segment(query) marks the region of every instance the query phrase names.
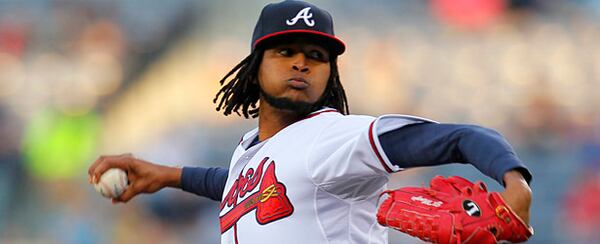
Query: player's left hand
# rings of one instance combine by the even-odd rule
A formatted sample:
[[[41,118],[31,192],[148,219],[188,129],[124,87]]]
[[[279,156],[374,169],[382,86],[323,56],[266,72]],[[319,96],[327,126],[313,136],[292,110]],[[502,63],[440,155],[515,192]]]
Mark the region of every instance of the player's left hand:
[[[379,224],[387,226],[429,242],[446,244],[467,243],[471,244],[488,243],[495,243],[499,241],[524,242],[533,234],[533,230],[524,219],[528,219],[531,196],[527,183],[523,180],[524,186],[517,185],[520,174],[515,175],[510,174],[505,182],[510,181],[504,193],[509,199],[505,199],[499,192],[488,192],[484,183],[480,181],[474,183],[458,176],[451,176],[447,178],[436,176],[430,182],[430,187],[403,187],[395,190],[383,192],[388,196],[378,208],[377,217]],[[518,210],[521,215],[514,211],[513,207]]]
[[[521,174],[517,170],[507,172],[504,176],[504,181],[506,186],[505,191],[499,193],[511,208],[525,223],[529,225],[530,207],[532,199],[532,192],[529,186]]]

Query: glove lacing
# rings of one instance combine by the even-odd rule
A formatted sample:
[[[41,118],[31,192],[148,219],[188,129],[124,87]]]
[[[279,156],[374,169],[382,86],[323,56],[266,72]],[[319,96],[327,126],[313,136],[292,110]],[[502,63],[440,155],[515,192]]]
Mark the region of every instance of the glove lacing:
[[[407,210],[403,210],[398,214],[398,218],[393,220],[403,224],[399,228],[393,227],[398,230],[419,238],[423,240],[435,243],[439,242],[439,231],[438,220],[439,216],[428,215]]]

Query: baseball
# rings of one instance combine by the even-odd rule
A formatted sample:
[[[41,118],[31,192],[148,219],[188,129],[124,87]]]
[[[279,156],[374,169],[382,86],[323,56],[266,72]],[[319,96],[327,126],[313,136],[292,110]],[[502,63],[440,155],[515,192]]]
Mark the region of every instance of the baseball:
[[[116,168],[111,168],[102,174],[98,183],[94,185],[95,190],[103,196],[107,198],[115,198],[121,195],[125,191],[128,186],[128,181],[127,174],[124,170]]]

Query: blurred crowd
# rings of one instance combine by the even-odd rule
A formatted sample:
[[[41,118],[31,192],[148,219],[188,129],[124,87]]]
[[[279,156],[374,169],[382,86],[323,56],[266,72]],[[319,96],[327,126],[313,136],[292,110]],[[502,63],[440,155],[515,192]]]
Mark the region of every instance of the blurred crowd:
[[[257,121],[219,115],[212,102],[222,76],[248,54],[251,32],[264,1],[142,0],[0,0],[0,243],[217,243],[219,239],[217,203],[172,189],[139,197],[127,204],[114,205],[99,196],[87,182],[87,168],[98,155],[131,152],[141,158],[167,165],[227,166],[230,155],[243,132],[255,126]],[[531,185],[534,195],[531,220],[536,232],[530,243],[600,243],[600,136],[600,0],[449,0],[365,1],[323,0],[311,2],[331,11],[336,23],[336,32],[349,48],[340,59],[341,78],[347,92],[352,113],[375,115],[386,113],[410,114],[450,123],[475,123],[496,129],[508,138],[534,175]],[[435,175],[460,175],[472,179],[485,178],[469,165],[449,165],[435,168],[413,169],[392,176],[390,187],[422,184]],[[390,243],[421,243],[415,239],[390,230]],[[502,190],[498,183],[485,179],[492,189]]]

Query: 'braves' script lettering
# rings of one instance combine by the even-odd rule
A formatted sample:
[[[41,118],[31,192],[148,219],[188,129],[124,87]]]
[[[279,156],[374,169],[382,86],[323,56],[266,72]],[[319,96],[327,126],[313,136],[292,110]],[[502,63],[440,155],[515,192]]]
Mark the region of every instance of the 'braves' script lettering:
[[[251,168],[245,172],[242,171],[221,203],[221,211],[226,207],[231,209],[220,217],[221,229],[222,233],[226,231],[236,224],[239,219],[251,211],[256,210],[256,221],[260,224],[264,225],[289,216],[293,213],[293,207],[286,194],[286,189],[285,185],[277,180],[275,173],[275,162],[271,161],[263,175],[263,168],[270,157],[265,157],[255,169]],[[247,193],[252,192],[260,184],[259,190],[246,197]],[[239,204],[238,199],[243,199]]]
[[[229,207],[236,204],[238,197],[244,197],[246,193],[253,190],[258,184],[262,176],[263,168],[264,164],[270,158],[265,157],[257,167],[256,171],[252,168],[247,171],[245,175],[241,174],[244,172],[241,172],[237,179],[234,183],[229,192],[223,200],[221,204],[221,209],[225,208],[225,205]]]

